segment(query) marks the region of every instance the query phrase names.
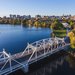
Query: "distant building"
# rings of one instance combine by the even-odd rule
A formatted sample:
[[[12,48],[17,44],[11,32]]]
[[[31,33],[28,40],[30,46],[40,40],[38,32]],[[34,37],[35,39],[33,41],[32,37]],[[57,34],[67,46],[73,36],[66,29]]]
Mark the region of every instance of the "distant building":
[[[75,20],[75,16],[71,16],[70,20],[71,18],[71,20]]]
[[[63,14],[62,19],[70,19],[71,15],[64,15]]]
[[[69,27],[69,24],[67,23],[62,23],[65,28]]]
[[[31,19],[31,15],[28,15],[27,18],[30,19]]]
[[[10,14],[10,18],[11,18],[15,19],[16,17],[16,15],[14,15]]]
[[[17,15],[17,18],[20,19],[22,17],[19,15]]]
[[[60,20],[62,19],[62,16],[56,16],[57,19]]]
[[[10,18],[12,18],[12,15],[10,13]]]
[[[2,17],[5,19],[8,17],[4,16]]]
[[[35,18],[38,19],[42,18],[41,15],[36,15]]]
[[[25,19],[31,19],[31,15],[23,15],[22,18]]]
[[[53,16],[48,17],[53,20],[54,19],[57,17],[53,15]]]
[[[26,15],[28,16],[24,15],[23,16],[19,15],[14,15],[10,14],[10,18],[13,19],[31,19],[31,15]]]

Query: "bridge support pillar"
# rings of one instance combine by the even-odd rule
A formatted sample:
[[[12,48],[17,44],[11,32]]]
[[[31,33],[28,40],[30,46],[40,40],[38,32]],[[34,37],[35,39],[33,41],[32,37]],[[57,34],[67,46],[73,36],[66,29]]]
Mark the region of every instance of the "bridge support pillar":
[[[22,69],[23,72],[26,73],[29,71],[29,66],[27,62],[24,67]]]

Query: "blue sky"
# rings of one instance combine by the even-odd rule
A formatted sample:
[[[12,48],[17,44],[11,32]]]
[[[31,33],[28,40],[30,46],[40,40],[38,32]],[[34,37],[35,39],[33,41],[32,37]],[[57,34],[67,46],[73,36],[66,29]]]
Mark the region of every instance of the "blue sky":
[[[0,0],[0,16],[5,16],[3,15],[8,16],[10,14],[14,14],[25,15],[29,15],[29,14],[33,16],[38,15],[36,14],[45,15],[57,15],[70,14],[75,15],[75,0]]]

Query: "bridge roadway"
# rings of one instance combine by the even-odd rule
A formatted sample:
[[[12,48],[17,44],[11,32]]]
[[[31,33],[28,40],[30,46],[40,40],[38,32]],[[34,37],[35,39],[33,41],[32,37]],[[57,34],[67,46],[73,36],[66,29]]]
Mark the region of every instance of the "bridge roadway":
[[[28,72],[28,66],[31,64],[44,58],[61,50],[65,48],[67,47],[65,46],[71,45],[66,43],[65,42],[63,38],[59,38],[55,37],[57,38],[49,38],[40,40],[35,42],[31,44],[28,43],[28,44],[24,51],[13,55],[9,54],[11,53],[8,54],[5,50],[4,48],[2,53],[1,51],[0,54],[0,75],[6,75],[11,73],[19,69],[22,69],[26,72]]]

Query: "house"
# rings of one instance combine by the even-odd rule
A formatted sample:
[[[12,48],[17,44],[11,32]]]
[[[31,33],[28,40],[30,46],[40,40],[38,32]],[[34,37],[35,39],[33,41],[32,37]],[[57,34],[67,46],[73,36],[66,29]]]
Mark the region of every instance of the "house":
[[[65,28],[69,27],[69,24],[67,23],[62,23]]]

